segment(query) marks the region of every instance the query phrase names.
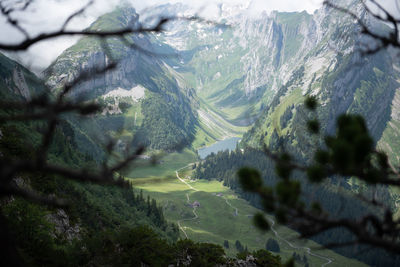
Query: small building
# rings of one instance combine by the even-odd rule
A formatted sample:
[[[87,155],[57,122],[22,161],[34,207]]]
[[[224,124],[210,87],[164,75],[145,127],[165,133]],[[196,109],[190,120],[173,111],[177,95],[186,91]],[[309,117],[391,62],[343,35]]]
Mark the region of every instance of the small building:
[[[200,203],[197,201],[196,201],[192,203],[192,207],[195,208],[196,207],[200,207]]]

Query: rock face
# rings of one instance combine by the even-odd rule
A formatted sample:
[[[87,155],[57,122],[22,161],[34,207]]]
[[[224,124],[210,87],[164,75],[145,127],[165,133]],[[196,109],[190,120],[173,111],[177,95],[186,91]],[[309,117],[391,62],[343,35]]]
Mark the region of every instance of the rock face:
[[[24,75],[21,69],[18,66],[14,68],[13,75],[13,79],[15,86],[15,93],[21,95],[25,100],[29,100],[31,97],[30,91],[25,79]]]
[[[2,97],[5,97],[5,99],[9,99],[13,97],[17,97],[21,99],[28,100],[33,96],[44,93],[45,89],[41,81],[33,74],[28,70],[16,62],[8,58],[0,53],[0,93]]]
[[[129,90],[143,83],[149,82],[143,76],[154,74],[157,71],[163,72],[162,65],[165,63],[157,57],[145,55],[135,49],[131,49],[125,45],[120,40],[112,38],[106,41],[109,51],[104,50],[103,46],[99,40],[91,38],[83,38],[75,45],[63,52],[61,56],[45,71],[46,81],[49,86],[55,90],[63,86],[65,83],[70,82],[83,73],[88,73],[93,75],[78,84],[71,93],[75,97],[86,95],[90,96],[91,98],[108,93],[113,90],[120,88]],[[115,30],[127,27],[135,27],[138,23],[138,15],[133,8],[124,7],[126,8],[120,8],[111,13],[105,15],[92,24],[90,30]],[[145,47],[151,51],[152,47],[157,45],[152,43],[151,38],[141,35],[133,35],[128,38],[131,43]],[[118,61],[117,67],[100,75],[94,75],[95,71],[103,69],[112,62]],[[147,88],[151,85],[142,85],[150,90],[156,90],[160,88]],[[147,65],[155,65],[151,67]]]
[[[95,100],[106,105],[101,114],[106,117],[107,123],[99,116],[98,128],[106,135],[121,131],[122,125],[129,125],[128,131],[130,136],[138,136],[133,139],[134,144],[146,145],[148,148],[174,150],[176,146],[189,145],[193,138],[194,127],[197,123],[197,113],[193,111],[198,104],[194,90],[188,86],[182,77],[171,67],[171,63],[164,58],[129,47],[122,40],[115,38],[106,39],[108,50],[99,40],[91,38],[83,38],[75,45],[64,51],[60,57],[44,72],[47,85],[57,92],[65,84],[72,81],[84,73],[90,74],[88,79],[83,80],[71,91],[70,96],[75,99]],[[138,27],[139,17],[133,8],[123,7],[101,17],[90,26],[91,30],[114,30],[129,27]],[[153,35],[134,34],[126,37],[126,41],[134,45],[156,53],[172,53],[173,49],[167,45],[159,42]],[[116,68],[97,75],[95,73],[109,65],[112,62],[118,62]],[[133,140],[119,140],[128,144]],[[97,133],[88,134],[94,138]],[[169,136],[167,143],[162,140]],[[111,126],[104,130],[104,125]],[[120,108],[122,103],[125,109]]]
[[[367,120],[368,126],[377,143],[385,136],[384,132],[394,135],[398,108],[395,96],[397,90],[400,86],[397,81],[398,71],[390,51],[384,51],[371,56],[362,56],[358,51],[360,45],[371,41],[358,34],[358,24],[347,17],[326,8],[321,8],[312,15],[297,13],[291,14],[273,13],[270,18],[270,24],[266,23],[265,29],[269,29],[270,39],[262,38],[260,43],[265,44],[267,48],[275,58],[267,57],[269,62],[274,59],[266,71],[256,71],[262,76],[267,76],[269,72],[272,78],[268,82],[271,86],[266,90],[277,90],[269,105],[264,109],[255,125],[244,137],[242,143],[257,147],[262,141],[274,146],[281,142],[289,146],[294,145],[299,153],[306,153],[311,145],[304,126],[307,116],[302,104],[305,95],[313,95],[317,97],[321,104],[318,110],[318,114],[325,132],[330,134],[334,132],[337,115],[348,112],[362,114]],[[355,4],[352,9],[360,13],[368,23],[373,24],[373,20],[359,10]],[[253,77],[250,71],[244,81],[247,81]],[[255,57],[249,62],[258,62]],[[263,53],[253,53],[259,57]],[[386,130],[388,124],[392,128]],[[384,139],[390,143],[389,138]],[[288,49],[292,46],[293,50]]]
[[[74,239],[80,239],[80,229],[79,225],[71,225],[69,218],[69,217],[63,209],[58,209],[56,213],[50,214],[46,216],[46,219],[55,226],[55,232],[53,233],[54,237],[60,237],[68,241],[72,241]]]
[[[217,111],[222,117],[236,125],[250,125],[263,109],[269,105],[280,88],[289,82],[300,67],[304,67],[304,78],[299,86],[303,95],[309,93],[318,93],[321,89],[321,78],[324,73],[334,70],[338,63],[337,50],[343,55],[348,55],[354,51],[356,43],[362,40],[355,34],[351,35],[357,31],[356,23],[347,17],[326,8],[322,8],[311,15],[305,12],[298,13],[276,12],[251,16],[247,9],[248,3],[237,7],[227,4],[221,5],[219,19],[223,22],[228,23],[230,27],[221,27],[209,26],[193,22],[189,24],[181,22],[176,22],[165,35],[156,36],[159,40],[172,46],[180,53],[181,61],[176,65],[177,71],[194,75],[190,85],[195,88],[199,96]],[[152,15],[161,14],[166,10],[170,13],[180,15],[190,15],[190,8],[180,4],[157,7]],[[352,79],[354,88],[359,78],[348,72],[341,85],[342,91],[337,94],[344,97],[344,89]],[[356,57],[345,64],[358,63]]]
[[[119,60],[124,55],[124,59],[116,70],[106,72],[100,75],[90,75],[89,79],[84,80],[77,86],[73,90],[72,95],[76,96],[81,94],[88,93],[91,95],[106,93],[110,90],[120,86],[123,88],[130,85],[126,75],[136,69],[135,52],[128,49],[114,40],[107,40],[107,44],[111,52],[107,56],[99,39],[87,38],[83,38],[75,45],[63,52],[49,68],[44,72],[46,79],[46,83],[55,90],[61,87],[66,83],[72,81],[81,74],[86,72],[92,74],[108,65],[115,57],[119,56]],[[116,30],[123,27],[133,27],[137,24],[138,16],[133,8],[123,8],[115,11],[100,18],[90,26],[90,30]],[[123,47],[123,51],[112,51],[113,49],[118,50]],[[119,55],[115,54],[122,53]]]
[[[361,44],[371,42],[358,34],[358,25],[348,17],[324,7],[311,14],[304,12],[284,13],[276,12],[250,17],[246,9],[249,2],[235,7],[227,4],[219,6],[221,22],[228,22],[230,27],[211,26],[193,22],[177,21],[171,24],[166,34],[129,36],[130,41],[152,51],[178,53],[177,58],[167,60],[146,55],[137,51],[128,49],[119,40],[111,39],[107,42],[111,52],[107,55],[102,51],[100,43],[89,39],[83,39],[76,45],[65,51],[46,72],[47,83],[55,90],[82,72],[103,67],[114,58],[122,60],[119,66],[114,70],[81,83],[74,91],[74,96],[82,95],[91,99],[109,94],[120,89],[128,91],[139,86],[145,88],[145,96],[139,101],[128,102],[136,107],[153,93],[167,106],[176,107],[166,114],[176,130],[170,130],[175,134],[192,132],[198,120],[205,122],[205,116],[199,116],[193,110],[199,107],[197,95],[221,118],[236,126],[250,126],[258,118],[258,122],[244,138],[243,144],[257,146],[264,135],[264,141],[275,142],[280,138],[286,138],[289,144],[309,139],[303,134],[304,112],[301,105],[304,95],[316,95],[321,101],[320,118],[327,122],[323,126],[326,132],[333,133],[335,126],[335,117],[344,112],[360,113],[368,118],[368,124],[377,142],[381,139],[389,120],[395,117],[396,103],[393,99],[397,85],[398,68],[394,67],[390,53],[386,52],[370,57],[361,56],[357,51]],[[110,14],[105,15],[92,25],[92,29],[112,29],[116,27],[138,25],[140,18],[132,8],[121,8]],[[148,16],[166,15],[191,15],[194,11],[182,4],[156,6]],[[116,103],[121,101],[115,98],[104,114],[123,114]],[[366,16],[356,4],[351,7],[370,24],[374,24],[373,19]],[[159,134],[148,140],[149,145],[166,134]],[[393,120],[391,129],[386,131],[392,136],[397,124]],[[143,125],[152,120],[144,117]]]

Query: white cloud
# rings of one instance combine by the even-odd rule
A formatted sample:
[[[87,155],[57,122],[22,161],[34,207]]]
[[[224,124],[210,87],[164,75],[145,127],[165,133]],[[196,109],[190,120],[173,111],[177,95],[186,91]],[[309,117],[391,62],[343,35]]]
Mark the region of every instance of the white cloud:
[[[81,0],[36,0],[29,10],[17,15],[30,34],[34,36],[42,32],[54,31],[59,29],[64,21],[69,15],[82,7],[86,3]],[[71,21],[69,29],[83,29],[87,27],[100,15],[110,11],[122,2],[127,2],[132,4],[137,10],[141,10],[152,5],[159,4],[182,2],[202,10],[199,14],[206,16],[213,13],[219,3],[238,4],[242,4],[245,0],[207,0],[203,1],[187,0],[173,0],[169,1],[157,0],[95,0],[94,4],[82,15]],[[65,37],[46,42],[33,46],[27,51],[13,56],[26,65],[27,63],[34,70],[39,71],[47,66],[64,50],[73,44],[78,39]],[[284,11],[300,11],[305,10],[311,13],[321,5],[322,0],[246,0],[251,1],[250,6],[252,10],[260,11],[264,10],[269,11],[275,10]],[[23,35],[10,27],[6,22],[4,18],[0,18],[0,42],[7,43],[14,43],[22,40]]]
[[[391,15],[395,16],[396,18],[400,18],[400,4],[398,0],[377,0],[376,2],[380,4],[385,10],[389,11]],[[385,16],[385,15],[375,4],[371,3],[369,3],[369,7],[374,11],[381,14],[384,18]]]
[[[318,0],[298,1],[286,1],[284,0],[278,1],[253,0],[252,2],[252,6],[253,8],[258,10],[262,9],[263,10],[270,11],[274,10],[291,12],[294,11],[301,11],[305,10],[310,13],[313,13],[315,9],[316,9],[321,6],[322,2],[322,0]]]

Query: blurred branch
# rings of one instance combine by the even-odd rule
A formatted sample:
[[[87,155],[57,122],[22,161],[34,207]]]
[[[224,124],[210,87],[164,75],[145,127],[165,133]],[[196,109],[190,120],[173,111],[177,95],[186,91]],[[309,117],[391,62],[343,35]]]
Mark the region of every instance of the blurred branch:
[[[8,23],[23,34],[25,38],[20,42],[16,44],[10,44],[0,43],[0,49],[8,51],[22,51],[39,42],[63,36],[89,36],[102,38],[113,37],[121,37],[122,41],[123,38],[130,34],[149,33],[158,33],[164,31],[164,27],[167,23],[178,20],[193,21],[226,27],[229,27],[227,25],[204,19],[197,16],[185,17],[179,16],[159,17],[156,24],[148,27],[140,24],[139,26],[134,28],[130,27],[108,31],[86,30],[67,30],[67,27],[71,20],[84,13],[95,1],[91,0],[80,9],[69,16],[64,22],[60,29],[55,31],[40,34],[35,37],[30,37],[27,30],[22,27],[18,19],[12,18],[12,13],[16,11],[23,11],[30,5],[32,1],[27,1],[23,8],[19,8],[7,7],[4,5],[4,1],[0,1],[0,11],[3,16],[7,18]],[[133,44],[128,45],[134,49],[138,49],[146,53],[152,53],[134,44]]]
[[[92,5],[93,5],[94,1],[95,0],[90,0],[87,4],[77,11],[73,13],[66,19],[61,28],[63,30],[65,30],[68,25],[72,19],[73,19],[78,16],[83,14],[86,10],[87,9]]]
[[[363,183],[374,186],[381,185],[387,187],[391,186],[400,187],[400,176],[390,164],[387,154],[376,150],[374,141],[369,132],[364,118],[359,115],[343,114],[336,120],[336,131],[334,135],[322,135],[318,137],[325,142],[311,154],[309,163],[301,165],[287,152],[274,153],[263,143],[263,148],[266,155],[275,162],[276,175],[281,179],[273,187],[265,186],[260,173],[250,168],[243,168],[238,172],[239,180],[244,190],[259,194],[265,212],[273,213],[280,223],[288,223],[300,232],[303,238],[309,238],[329,230],[338,229],[346,229],[351,233],[353,238],[351,242],[328,244],[333,247],[355,244],[362,244],[384,249],[391,252],[400,254],[400,219],[395,220],[392,210],[379,202],[373,192],[370,199],[361,194],[354,194],[354,199],[358,199],[374,208],[362,213],[359,217],[350,215],[344,218],[338,214],[330,214],[323,210],[319,203],[306,204],[299,177],[292,178],[293,171],[299,171],[305,174],[304,176],[310,183],[321,183],[332,177],[346,179],[346,177],[354,177]],[[309,96],[304,100],[304,105],[313,114],[307,123],[309,134],[315,136],[320,134],[320,124],[317,118],[316,110],[318,103],[315,97]],[[270,225],[259,215],[255,223],[264,230],[268,230]],[[344,207],[342,202],[339,211]]]
[[[363,20],[362,16],[353,11],[348,8],[335,4],[334,4],[332,0],[326,0],[322,3],[328,7],[348,15],[352,18],[355,19],[361,28],[361,34],[363,34],[370,37],[377,42],[375,47],[369,47],[369,44],[363,44],[364,48],[361,52],[366,55],[374,54],[390,46],[396,48],[400,48],[399,31],[399,26],[400,20],[395,18],[393,15],[375,0],[359,0],[367,14],[373,17],[377,22],[389,26],[390,30],[388,34],[382,34],[377,32]],[[379,13],[372,10],[368,5],[369,3],[376,7]],[[378,14],[383,12],[384,16],[380,14]]]
[[[120,38],[126,46],[146,54],[157,55],[157,53],[144,49],[128,41],[127,35],[143,33],[158,33],[163,31],[166,24],[171,21],[176,20],[197,21],[205,23],[214,23],[197,17],[160,17],[154,25],[147,27],[140,25],[135,28],[129,27],[112,31],[99,31],[91,30],[73,31],[66,29],[73,19],[82,14],[95,2],[90,0],[87,4],[69,16],[64,22],[59,30],[40,34],[35,37],[31,37],[18,20],[13,17],[14,12],[26,11],[33,1],[0,1],[0,13],[6,17],[9,24],[24,34],[25,39],[16,44],[8,44],[0,43],[0,49],[8,51],[20,51],[28,49],[32,45],[61,36],[91,36],[99,38],[101,47],[106,56],[110,59],[108,64],[103,67],[94,67],[81,72],[71,81],[65,83],[56,95],[52,95],[51,90],[41,95],[27,100],[15,101],[0,101],[0,109],[4,112],[0,113],[0,123],[4,124],[9,122],[18,121],[22,122],[41,121],[46,124],[45,129],[41,134],[41,140],[30,158],[18,158],[0,155],[0,182],[1,188],[0,197],[18,196],[34,202],[49,205],[62,205],[66,203],[54,197],[42,196],[30,188],[21,188],[13,184],[13,180],[19,175],[26,175],[38,173],[53,175],[74,181],[119,186],[129,186],[128,182],[118,177],[117,173],[128,167],[133,162],[144,152],[144,147],[140,147],[132,153],[127,152],[126,156],[115,164],[109,164],[107,157],[97,171],[79,168],[56,165],[48,161],[48,154],[59,123],[64,115],[68,113],[74,113],[82,116],[93,115],[103,108],[97,103],[86,103],[73,100],[68,97],[73,90],[79,84],[116,68],[119,62],[114,59],[105,38],[112,37]],[[109,144],[106,151],[108,155],[112,154],[114,146]]]

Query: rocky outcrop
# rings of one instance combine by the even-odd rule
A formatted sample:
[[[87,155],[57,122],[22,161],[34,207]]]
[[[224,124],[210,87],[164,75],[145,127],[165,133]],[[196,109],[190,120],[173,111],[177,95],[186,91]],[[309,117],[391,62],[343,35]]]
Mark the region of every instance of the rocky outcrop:
[[[256,260],[252,255],[248,255],[246,258],[246,260],[237,260],[233,262],[233,266],[238,267],[254,267],[258,266],[256,262]]]
[[[58,209],[56,213],[53,213],[46,216],[46,218],[50,223],[54,224],[55,230],[53,234],[52,234],[54,238],[58,237],[64,239],[68,241],[71,241],[75,239],[80,239],[81,235],[81,230],[79,226],[80,225],[72,225],[70,221],[69,217],[66,212],[62,209]]]

